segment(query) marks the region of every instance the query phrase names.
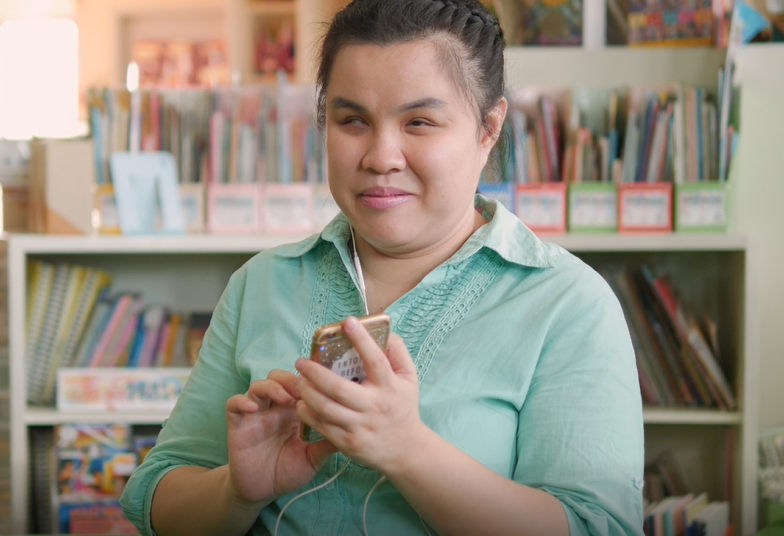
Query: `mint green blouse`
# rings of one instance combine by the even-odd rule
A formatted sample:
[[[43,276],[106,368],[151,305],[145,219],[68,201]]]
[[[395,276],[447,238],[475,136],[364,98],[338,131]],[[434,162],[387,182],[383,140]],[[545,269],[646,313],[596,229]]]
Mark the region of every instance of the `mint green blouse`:
[[[642,534],[643,432],[641,401],[634,355],[622,311],[611,289],[597,273],[563,248],[542,242],[502,205],[477,195],[477,205],[491,222],[477,230],[454,256],[427,275],[418,286],[387,308],[395,332],[404,339],[419,372],[421,418],[430,428],[492,470],[519,483],[547,491],[561,501],[573,535],[592,534],[601,536]],[[151,535],[150,512],[154,489],[165,473],[184,464],[213,468],[227,463],[225,401],[274,369],[294,370],[294,360],[309,353],[311,333],[318,327],[364,311],[348,246],[349,224],[341,214],[317,236],[257,254],[232,276],[215,311],[195,368],[154,449],[130,479],[121,501],[127,517],[146,535]],[[379,478],[379,473],[353,463],[334,483],[297,501],[286,511],[278,534],[361,535],[364,498]],[[372,493],[367,512],[369,536],[426,534],[417,514],[388,481]],[[282,497],[261,511],[252,535],[272,533],[279,511],[294,494]],[[331,458],[305,490],[328,480],[346,461],[339,453]]]

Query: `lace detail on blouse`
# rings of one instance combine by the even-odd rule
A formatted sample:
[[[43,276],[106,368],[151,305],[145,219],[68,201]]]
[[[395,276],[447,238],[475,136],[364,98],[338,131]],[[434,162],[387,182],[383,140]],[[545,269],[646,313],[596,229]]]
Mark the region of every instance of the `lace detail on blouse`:
[[[432,359],[446,336],[466,315],[482,294],[492,282],[506,262],[492,250],[483,249],[467,259],[446,266],[447,276],[440,282],[424,290],[415,289],[402,298],[400,305],[402,313],[393,328],[404,340],[417,368],[419,380],[423,379],[429,369]],[[361,296],[345,267],[336,248],[330,243],[322,243],[318,252],[318,268],[308,318],[304,326],[302,352],[303,357],[309,355],[312,333],[321,325],[339,321],[350,315],[362,314]]]
[[[314,286],[308,316],[304,326],[302,337],[301,355],[305,357],[310,356],[312,336],[315,330],[323,325],[341,321],[351,315],[361,315],[363,310],[360,293],[343,264],[338,251],[332,243],[324,242],[318,246],[316,253],[318,258]]]
[[[405,305],[403,313],[394,330],[404,339],[416,366],[420,384],[427,373],[434,356],[446,336],[467,314],[479,298],[495,278],[506,261],[490,250],[484,249],[465,260],[448,266],[449,272],[442,282],[420,293],[414,293]]]

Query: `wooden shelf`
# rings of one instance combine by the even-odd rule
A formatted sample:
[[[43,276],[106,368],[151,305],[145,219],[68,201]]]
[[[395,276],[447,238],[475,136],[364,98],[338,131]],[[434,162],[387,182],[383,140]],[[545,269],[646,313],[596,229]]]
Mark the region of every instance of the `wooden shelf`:
[[[169,413],[157,412],[114,412],[110,413],[104,412],[99,413],[93,412],[63,412],[53,408],[42,408],[30,407],[25,412],[24,419],[27,426],[52,426],[61,424],[77,422],[84,423],[103,423],[108,422],[124,424],[134,424],[153,425],[160,424],[168,417]]]
[[[678,408],[672,409],[648,408],[644,408],[643,414],[644,424],[669,425],[741,425],[743,421],[743,417],[741,413],[737,412],[725,412],[713,409],[688,409]]]
[[[509,47],[505,55],[507,78],[510,87],[525,85],[558,86],[585,86],[624,87],[634,84],[665,84],[675,82],[709,86],[717,86],[717,69],[725,62],[726,50],[710,47],[633,48],[618,46],[592,50],[575,47]]]
[[[14,235],[13,241],[28,254],[89,254],[93,253],[108,254],[126,254],[133,253],[156,254],[168,253],[175,254],[200,253],[253,253],[283,244],[303,240],[308,235],[268,235],[264,234],[230,235],[205,234],[200,235],[164,236],[137,237],[100,235],[86,236],[31,235]]]
[[[688,233],[676,233],[656,235],[628,235],[612,233],[604,234],[590,234],[569,233],[565,234],[542,237],[546,241],[555,243],[571,251],[578,252],[601,251],[606,252],[685,251],[697,251],[701,252],[716,251],[740,251],[745,250],[748,244],[748,240],[745,236],[722,234]]]
[[[248,12],[253,16],[264,16],[287,15],[291,15],[295,13],[296,9],[296,3],[293,1],[284,1],[279,0],[267,2],[263,1],[248,2]]]
[[[198,235],[138,237],[97,235],[93,236],[30,235],[14,235],[14,241],[29,254],[77,254],[84,253],[117,254],[140,253],[154,254],[169,253],[252,253],[287,243],[296,242],[307,238],[307,234],[278,235],[260,234],[236,235]],[[591,234],[568,233],[541,237],[546,241],[555,243],[571,251],[580,252],[598,251],[611,252],[636,251],[742,251],[748,246],[748,240],[745,236],[722,234],[678,233],[655,235]]]

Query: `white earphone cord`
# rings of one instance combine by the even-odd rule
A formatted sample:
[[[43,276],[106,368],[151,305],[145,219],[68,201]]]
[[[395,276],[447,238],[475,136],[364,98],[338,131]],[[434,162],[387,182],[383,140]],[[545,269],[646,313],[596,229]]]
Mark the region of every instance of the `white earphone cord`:
[[[329,479],[323,483],[292,498],[281,510],[277,518],[273,536],[277,536],[280,523],[285,511],[296,501],[327,486],[338,478],[349,465],[350,461],[348,458],[345,464]],[[359,288],[361,294],[366,315],[369,314],[365,285],[360,260],[358,256],[355,236],[353,226],[350,226],[353,254],[353,260],[355,269],[357,273]],[[374,485],[367,494],[363,506],[362,518],[364,536],[369,536],[366,519],[367,510],[370,498],[374,491],[388,479],[383,475]],[[419,518],[425,531],[428,536],[432,536],[420,514]]]
[[[353,254],[353,262],[357,275],[360,293],[362,297],[365,314],[368,315],[369,313],[366,290],[360,259],[358,258],[357,246],[353,226],[350,226]]]

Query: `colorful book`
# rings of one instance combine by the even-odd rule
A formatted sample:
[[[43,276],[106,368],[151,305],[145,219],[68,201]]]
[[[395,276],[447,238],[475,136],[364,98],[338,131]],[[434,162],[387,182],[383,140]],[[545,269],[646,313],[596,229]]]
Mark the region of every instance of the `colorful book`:
[[[105,287],[99,294],[97,301],[90,315],[90,318],[80,338],[77,350],[73,362],[73,366],[78,367],[83,367],[88,366],[96,346],[104,332],[109,320],[116,301],[115,297],[111,296],[109,287]]]
[[[43,405],[48,373],[53,355],[53,351],[57,329],[65,300],[70,272],[70,266],[63,264],[59,264],[54,268],[55,272],[50,294],[46,304],[46,311],[38,340],[33,343],[32,363],[29,361],[27,398],[30,403]]]
[[[79,266],[70,266],[65,295],[51,351],[45,371],[46,377],[41,400],[44,404],[54,404],[54,391],[56,380],[56,371],[62,363],[66,346],[75,327],[74,325],[81,298],[84,294],[84,287],[88,275],[89,269]]]
[[[88,269],[88,274],[75,311],[71,330],[62,350],[63,356],[60,366],[73,366],[77,356],[78,344],[86,329],[90,318],[102,293],[108,290],[111,283],[111,277],[107,272],[96,269]]]
[[[113,307],[111,315],[102,334],[91,355],[88,366],[110,366],[117,355],[114,354],[117,350],[125,328],[133,315],[136,301],[136,296],[129,294],[122,294],[116,301]]]

